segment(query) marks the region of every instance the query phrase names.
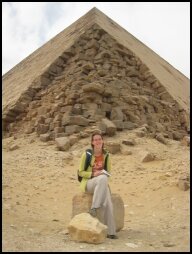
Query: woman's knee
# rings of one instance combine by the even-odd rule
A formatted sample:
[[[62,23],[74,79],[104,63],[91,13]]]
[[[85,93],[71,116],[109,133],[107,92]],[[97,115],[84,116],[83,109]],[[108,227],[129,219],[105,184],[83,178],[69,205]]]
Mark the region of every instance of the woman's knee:
[[[105,175],[99,175],[97,178],[98,181],[96,181],[100,184],[107,184],[108,180],[108,177]]]

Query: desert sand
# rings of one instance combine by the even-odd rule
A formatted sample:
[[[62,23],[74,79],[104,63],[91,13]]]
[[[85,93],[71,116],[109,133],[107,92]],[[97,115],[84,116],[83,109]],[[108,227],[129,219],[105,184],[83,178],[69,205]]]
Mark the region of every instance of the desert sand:
[[[118,132],[114,137],[105,137],[105,141],[114,141],[119,142],[124,139],[135,138],[136,145],[126,147],[133,154],[125,155],[121,153],[111,154],[112,166],[112,173],[110,184],[112,192],[120,195],[124,201],[125,213],[124,227],[118,234],[119,239],[115,240],[108,239],[102,244],[77,243],[71,240],[67,230],[72,214],[72,198],[80,191],[76,173],[82,152],[90,146],[90,138],[81,139],[66,152],[58,151],[54,141],[42,142],[33,133],[29,135],[24,134],[16,137],[3,138],[3,148],[2,152],[3,160],[3,169],[2,198],[3,206],[2,247],[4,252],[40,251],[59,252],[93,252],[97,251],[104,252],[131,252],[147,252],[185,252],[190,251],[190,234],[190,211],[189,207],[190,199],[189,189],[185,191],[178,187],[178,180],[182,177],[189,176],[189,167],[190,161],[189,156],[190,146],[181,145],[181,141],[169,140],[167,145],[161,143],[155,139],[144,137],[137,137],[133,131]],[[155,161],[141,162],[141,154],[144,150],[155,154]]]

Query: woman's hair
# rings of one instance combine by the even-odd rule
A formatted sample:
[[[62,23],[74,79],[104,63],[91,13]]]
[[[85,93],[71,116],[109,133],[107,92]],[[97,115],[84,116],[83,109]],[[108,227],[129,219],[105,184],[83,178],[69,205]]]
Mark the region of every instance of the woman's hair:
[[[91,137],[91,144],[92,148],[94,148],[94,144],[93,146],[92,142],[94,138],[94,136],[99,135],[102,139],[103,141],[103,134],[102,136],[101,132],[97,131],[98,132],[94,132]],[[104,142],[102,148],[103,150],[104,147]]]

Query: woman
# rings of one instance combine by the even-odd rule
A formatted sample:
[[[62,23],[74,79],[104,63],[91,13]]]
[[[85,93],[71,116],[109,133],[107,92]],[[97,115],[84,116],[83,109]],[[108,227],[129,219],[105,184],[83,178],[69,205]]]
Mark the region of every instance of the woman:
[[[115,222],[113,214],[113,205],[111,200],[111,196],[108,184],[108,178],[110,174],[111,167],[110,158],[108,152],[104,148],[104,143],[102,135],[99,133],[94,133],[91,138],[92,156],[90,164],[86,170],[84,170],[85,163],[86,157],[86,153],[84,152],[81,158],[79,174],[82,178],[80,186],[81,190],[89,193],[93,193],[92,205],[90,210],[90,214],[94,217],[96,217],[98,208],[102,207],[103,213],[103,218],[104,224],[108,226],[108,232],[107,237],[113,239],[117,239]],[[109,175],[105,174],[106,171]],[[104,164],[105,166],[107,168],[104,168]]]

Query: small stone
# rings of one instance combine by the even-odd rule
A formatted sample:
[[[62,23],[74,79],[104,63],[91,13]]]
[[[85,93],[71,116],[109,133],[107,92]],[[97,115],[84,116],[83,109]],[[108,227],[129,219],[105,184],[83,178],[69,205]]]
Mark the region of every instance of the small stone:
[[[139,246],[133,243],[125,243],[126,246],[133,248],[137,248]]]
[[[165,243],[162,245],[165,247],[173,247],[177,244],[171,243],[167,243],[169,242]]]

